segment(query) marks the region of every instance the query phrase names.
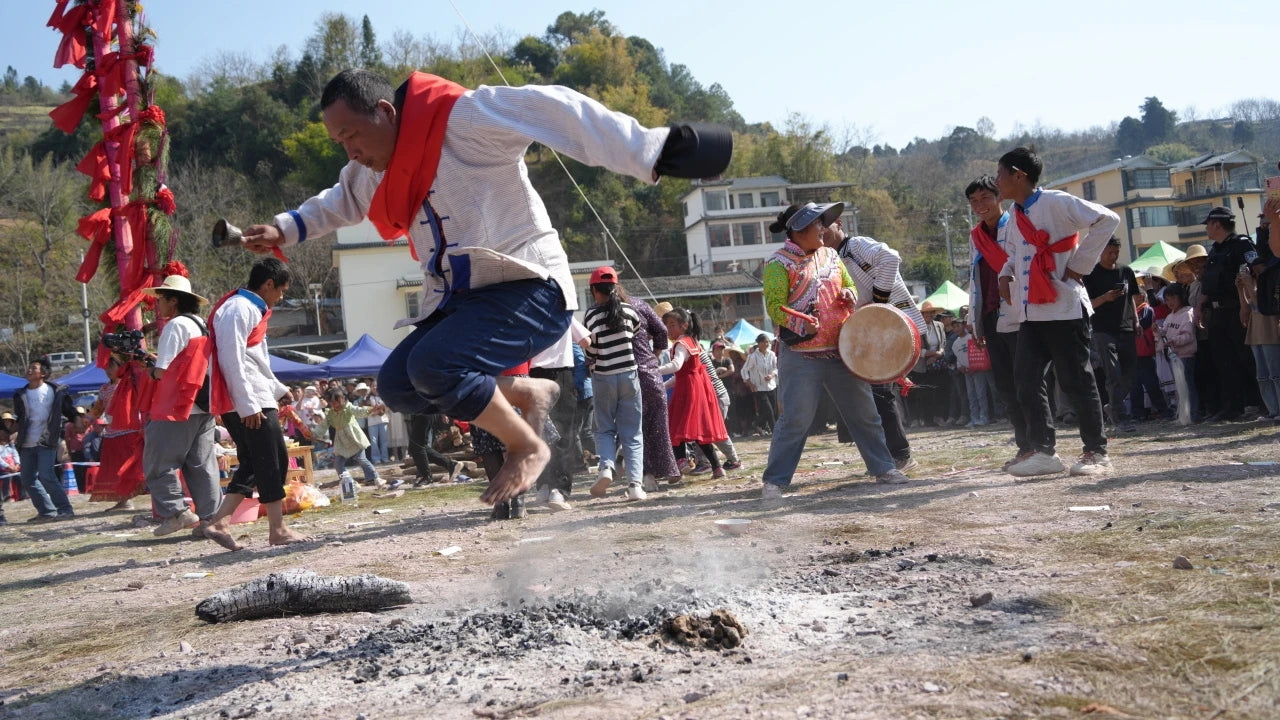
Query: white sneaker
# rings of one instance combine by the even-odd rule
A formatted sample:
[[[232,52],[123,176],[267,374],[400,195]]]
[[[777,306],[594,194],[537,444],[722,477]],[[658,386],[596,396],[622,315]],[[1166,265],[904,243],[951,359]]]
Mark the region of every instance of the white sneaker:
[[[909,457],[903,460],[899,460],[895,461],[895,465],[898,470],[904,473],[906,473],[919,467],[919,462],[913,457]]]
[[[630,484],[625,493],[625,500],[630,501],[641,501],[647,499],[647,494],[641,486],[637,484]]]
[[[548,504],[550,498],[551,488],[549,485],[545,485],[538,489],[536,497],[536,504]]]
[[[597,482],[588,490],[593,497],[600,498],[605,496],[612,482],[613,476],[612,470],[606,467],[599,472]]]
[[[1089,476],[1109,473],[1112,468],[1108,455],[1104,453],[1087,452],[1082,454],[1080,458],[1070,469],[1070,476]]]
[[[882,484],[902,484],[910,482],[908,476],[896,468],[876,476],[876,482]]]
[[[1028,458],[1011,466],[1007,471],[1012,475],[1019,477],[1027,477],[1060,473],[1066,469],[1065,464],[1057,454],[1050,455],[1042,452],[1037,452]]]
[[[549,509],[553,511],[566,511],[571,509],[570,505],[559,490],[555,489],[550,489],[548,495],[546,502]]]
[[[780,500],[784,498],[782,486],[770,483],[764,483],[762,489],[762,500]]]
[[[659,488],[655,478],[649,474],[645,474],[642,479],[642,487],[645,492],[658,492]]]

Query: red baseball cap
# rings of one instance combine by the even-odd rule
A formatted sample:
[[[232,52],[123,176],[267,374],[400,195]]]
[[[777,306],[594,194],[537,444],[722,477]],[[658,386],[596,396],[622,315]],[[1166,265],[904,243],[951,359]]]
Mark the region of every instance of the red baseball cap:
[[[616,270],[610,266],[602,266],[595,269],[590,276],[589,284],[618,284],[618,276]]]

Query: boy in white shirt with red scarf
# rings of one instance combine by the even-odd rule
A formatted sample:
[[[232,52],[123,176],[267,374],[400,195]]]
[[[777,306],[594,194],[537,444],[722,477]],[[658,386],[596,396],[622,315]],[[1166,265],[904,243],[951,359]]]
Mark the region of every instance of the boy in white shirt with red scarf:
[[[1109,472],[1111,466],[1103,426],[1101,404],[1090,363],[1092,305],[1081,279],[1091,271],[1119,223],[1119,217],[1109,209],[1062,192],[1037,187],[1044,166],[1033,150],[1020,146],[1000,157],[995,180],[1001,197],[1013,201],[1009,220],[998,229],[1000,245],[1010,248],[1009,258],[999,274],[1002,299],[1010,304],[1014,320],[1020,323],[1013,370],[1020,404],[1026,416],[1028,439],[1035,454],[1007,468],[1013,476],[1053,475],[1067,468],[1055,452],[1056,438],[1044,379],[1051,361],[1060,385],[1070,396],[1078,411],[1083,453],[1070,470],[1072,475],[1094,475]]]

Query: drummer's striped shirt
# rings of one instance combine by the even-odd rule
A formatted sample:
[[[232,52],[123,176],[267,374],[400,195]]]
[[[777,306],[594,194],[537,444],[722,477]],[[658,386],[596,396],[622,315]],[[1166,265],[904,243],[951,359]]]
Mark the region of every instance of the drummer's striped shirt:
[[[632,344],[632,338],[639,325],[639,319],[633,307],[626,303],[622,303],[622,328],[610,329],[606,323],[607,312],[605,307],[598,305],[588,310],[585,315],[585,324],[591,335],[591,343],[586,352],[596,361],[592,372],[603,375],[617,374],[637,369]]]

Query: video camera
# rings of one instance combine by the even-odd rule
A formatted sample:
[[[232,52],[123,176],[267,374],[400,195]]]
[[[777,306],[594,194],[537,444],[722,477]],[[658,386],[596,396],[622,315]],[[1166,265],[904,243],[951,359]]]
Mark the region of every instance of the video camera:
[[[139,360],[150,366],[154,362],[149,354],[141,346],[144,334],[139,330],[127,330],[115,333],[104,333],[102,337],[102,344],[115,354],[123,356],[133,360]]]

